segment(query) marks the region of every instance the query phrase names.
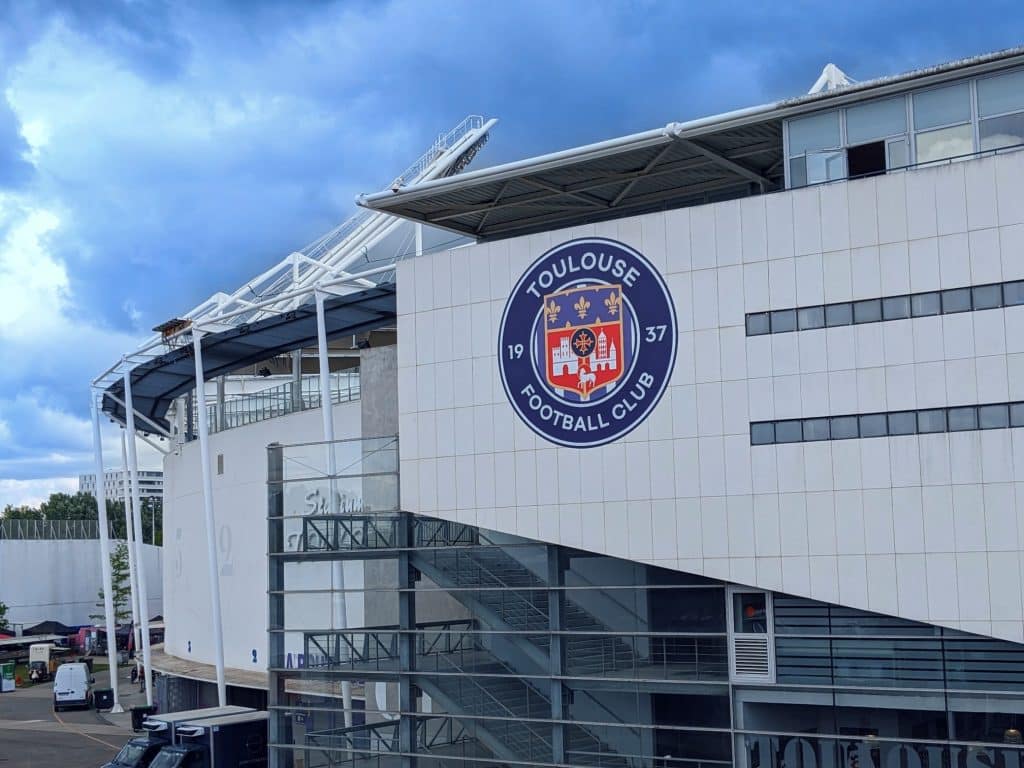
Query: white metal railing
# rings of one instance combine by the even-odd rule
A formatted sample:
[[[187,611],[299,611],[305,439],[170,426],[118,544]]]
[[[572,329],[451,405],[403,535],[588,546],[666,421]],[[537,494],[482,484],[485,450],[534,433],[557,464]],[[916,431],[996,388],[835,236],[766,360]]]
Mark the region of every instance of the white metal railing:
[[[207,404],[207,422],[210,433],[215,433],[321,406],[321,396],[318,376],[306,376],[301,379],[297,393],[294,380],[256,392],[226,397],[219,418],[217,404]],[[360,378],[358,368],[353,370],[332,373],[330,379],[331,400],[333,404],[353,401],[360,397]],[[193,405],[193,419],[197,418],[197,407]],[[189,435],[187,439],[194,439],[195,435]]]

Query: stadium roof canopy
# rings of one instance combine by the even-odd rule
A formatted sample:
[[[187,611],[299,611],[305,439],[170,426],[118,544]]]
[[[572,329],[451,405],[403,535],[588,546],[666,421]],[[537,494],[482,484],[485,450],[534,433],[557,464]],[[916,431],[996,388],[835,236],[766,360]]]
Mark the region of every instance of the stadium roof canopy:
[[[792,116],[1024,63],[1024,46],[866,82],[849,83],[836,67],[827,68],[809,95],[663,127],[604,142],[358,197],[361,206],[450,230],[480,240],[496,239],[777,190],[784,186],[782,120]],[[821,87],[825,80],[835,87]]]
[[[315,304],[310,302],[287,312],[203,336],[202,341],[204,379],[208,380],[234,371],[243,366],[260,362],[284,352],[317,344],[317,324]],[[172,401],[195,387],[195,366],[192,347],[188,342],[132,368],[133,408],[142,421],[139,428],[146,430],[153,424],[167,431],[170,426],[165,416]],[[395,284],[388,283],[324,300],[327,339],[332,339],[394,325],[396,315]],[[125,423],[124,379],[116,379],[103,392],[102,409],[119,423]]]

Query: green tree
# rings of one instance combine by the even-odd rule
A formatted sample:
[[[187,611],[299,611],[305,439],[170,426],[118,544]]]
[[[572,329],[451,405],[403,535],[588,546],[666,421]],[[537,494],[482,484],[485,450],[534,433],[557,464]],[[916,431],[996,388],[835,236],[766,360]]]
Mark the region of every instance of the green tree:
[[[130,597],[131,593],[129,571],[128,548],[126,544],[120,543],[110,555],[113,602],[115,622],[122,625],[131,617],[130,604]],[[98,593],[99,600],[96,604],[101,613],[91,614],[89,618],[99,621],[105,620],[104,590],[100,589]]]
[[[8,608],[4,602],[0,601],[0,631],[8,629],[9,624],[6,616]]]
[[[60,493],[51,494],[48,500],[40,505],[40,510],[46,520],[97,520],[98,514],[95,499],[91,493],[83,492],[78,492],[74,494]]]
[[[42,513],[39,509],[30,507],[25,505],[15,507],[9,504],[4,507],[3,516],[6,519],[16,519],[39,520],[44,519]]]

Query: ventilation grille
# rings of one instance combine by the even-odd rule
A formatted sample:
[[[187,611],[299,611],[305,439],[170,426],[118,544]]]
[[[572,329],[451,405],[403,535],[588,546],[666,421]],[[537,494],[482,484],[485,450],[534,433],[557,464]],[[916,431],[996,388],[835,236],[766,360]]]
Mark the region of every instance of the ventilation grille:
[[[734,663],[734,678],[751,678],[764,679],[770,676],[768,637],[766,635],[762,637],[733,637]]]

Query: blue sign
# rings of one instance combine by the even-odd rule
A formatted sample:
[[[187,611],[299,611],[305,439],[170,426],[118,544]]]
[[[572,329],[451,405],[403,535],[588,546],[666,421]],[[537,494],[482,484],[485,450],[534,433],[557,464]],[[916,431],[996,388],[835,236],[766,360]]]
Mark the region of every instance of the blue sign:
[[[499,330],[499,368],[506,394],[518,414],[534,432],[559,445],[578,448],[599,446],[617,440],[640,424],[659,402],[672,373],[677,349],[677,325],[673,302],[662,277],[642,255],[625,244],[599,237],[564,242],[544,254],[520,278],[507,302]]]

